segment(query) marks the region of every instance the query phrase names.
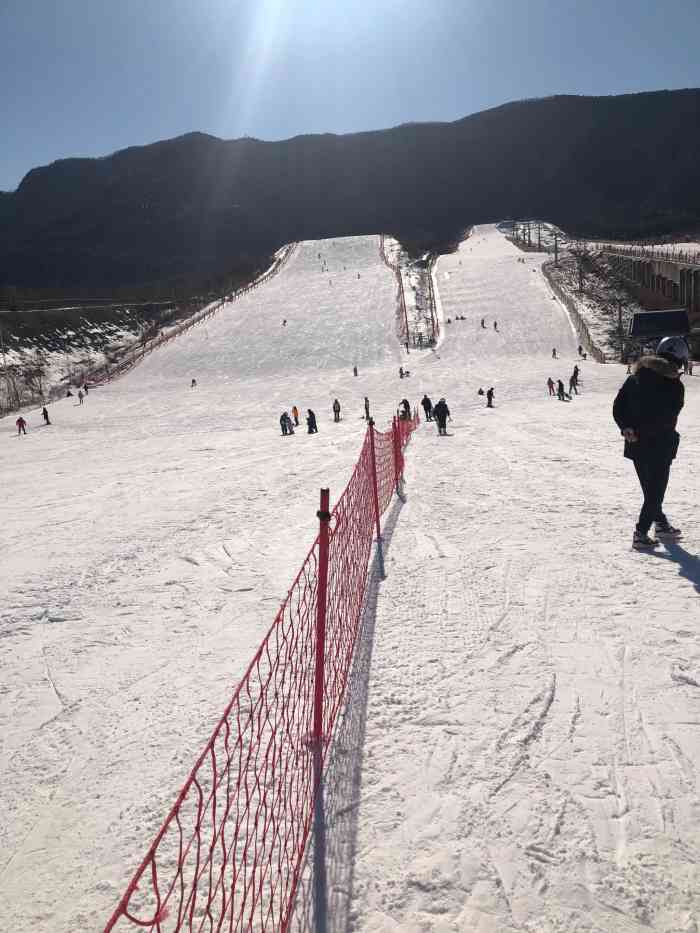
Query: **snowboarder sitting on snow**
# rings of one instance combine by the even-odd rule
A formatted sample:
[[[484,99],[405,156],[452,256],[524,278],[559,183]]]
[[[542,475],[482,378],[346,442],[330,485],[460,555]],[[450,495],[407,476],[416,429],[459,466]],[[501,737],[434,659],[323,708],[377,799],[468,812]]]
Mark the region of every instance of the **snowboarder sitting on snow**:
[[[306,420],[309,434],[318,433],[316,418],[315,414],[310,408],[307,412],[307,418]]]
[[[684,389],[679,372],[688,356],[688,346],[682,337],[665,337],[659,342],[656,355],[642,356],[618,392],[613,407],[613,417],[625,439],[624,456],[633,461],[643,494],[643,503],[633,537],[633,548],[639,550],[652,550],[659,542],[648,536],[653,522],[658,540],[674,540],[680,537],[680,531],[672,526],[663,511],[663,503],[672,462],[676,456],[680,439],[676,429],[678,416],[684,405]]]
[[[447,432],[446,430],[447,420],[450,416],[450,412],[445,399],[441,398],[437,404],[433,407],[433,414],[438,426],[438,436],[446,436]]]
[[[431,399],[425,394],[421,402],[421,404],[424,410],[427,421],[433,421],[432,417],[433,407]]]
[[[20,415],[16,421],[16,425],[18,429],[18,436],[22,434],[26,435],[26,423],[25,419]]]
[[[337,398],[336,398],[333,403],[334,422],[340,422],[340,415],[341,407],[339,402]]]

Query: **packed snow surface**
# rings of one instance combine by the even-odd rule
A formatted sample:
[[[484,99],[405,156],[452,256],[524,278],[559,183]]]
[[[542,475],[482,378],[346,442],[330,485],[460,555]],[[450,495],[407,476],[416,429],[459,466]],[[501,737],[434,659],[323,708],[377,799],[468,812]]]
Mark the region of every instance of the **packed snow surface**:
[[[698,773],[700,769],[699,535],[692,523],[699,490],[692,464],[700,445],[697,380],[688,378],[681,447],[667,498],[671,518],[688,529],[682,543],[645,556],[628,549],[640,496],[609,411],[625,369],[581,362],[581,395],[564,404],[546,395],[546,376],[567,380],[576,359],[576,338],[540,271],[543,255],[521,253],[492,227],[477,228],[456,254],[441,258],[435,271],[445,323],[440,349],[405,355],[395,338],[395,281],[372,237],[302,244],[277,278],[161,349],[116,383],[49,407],[53,424],[44,428],[32,412],[27,437],[16,438],[11,418],[0,422],[6,495],[0,589],[0,782],[0,927],[14,933],[100,930],[166,813],[314,538],[319,486],[340,495],[361,446],[363,395],[369,395],[380,428],[402,398],[446,397],[453,416],[446,439],[423,424],[407,452],[407,497],[387,545],[387,574],[377,601],[361,784],[348,802],[358,820],[354,890],[347,921],[356,933],[478,931],[693,931],[700,925]],[[318,414],[320,434],[280,438],[278,415],[295,404]],[[478,387],[495,386],[496,409],[487,411]],[[343,405],[343,422],[331,424],[334,397]],[[398,380],[399,364],[413,372],[409,380]]]

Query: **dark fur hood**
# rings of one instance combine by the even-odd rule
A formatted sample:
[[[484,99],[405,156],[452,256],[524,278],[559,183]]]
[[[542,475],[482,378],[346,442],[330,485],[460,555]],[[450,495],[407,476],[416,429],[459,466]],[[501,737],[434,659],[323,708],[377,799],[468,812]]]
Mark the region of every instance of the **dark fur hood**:
[[[665,358],[657,355],[647,355],[640,358],[635,365],[634,370],[635,374],[639,374],[641,370],[648,369],[660,375],[669,379],[678,379],[680,375],[678,367]]]

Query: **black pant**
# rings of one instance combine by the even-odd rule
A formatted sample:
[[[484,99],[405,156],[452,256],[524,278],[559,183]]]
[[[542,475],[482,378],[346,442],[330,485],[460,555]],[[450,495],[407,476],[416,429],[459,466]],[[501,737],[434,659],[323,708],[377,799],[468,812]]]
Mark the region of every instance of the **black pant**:
[[[432,413],[430,409],[424,409],[427,422],[432,420]]]
[[[440,436],[446,434],[446,420],[441,419],[437,419],[438,427],[438,432]]]
[[[334,422],[339,422],[340,418],[340,413],[338,412],[334,412]]]
[[[634,464],[644,496],[644,500],[637,525],[638,531],[647,534],[653,522],[665,522],[666,518],[663,511],[663,503],[669,478],[672,460],[643,460],[635,459]]]

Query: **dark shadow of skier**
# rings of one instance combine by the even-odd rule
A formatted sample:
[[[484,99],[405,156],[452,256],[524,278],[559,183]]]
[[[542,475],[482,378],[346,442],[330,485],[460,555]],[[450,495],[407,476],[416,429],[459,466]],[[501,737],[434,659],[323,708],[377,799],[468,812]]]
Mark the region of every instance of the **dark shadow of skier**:
[[[665,551],[657,551],[651,552],[655,557],[667,560],[678,564],[679,568],[679,576],[689,581],[693,586],[697,594],[700,595],[700,557],[699,557],[688,552],[677,543],[673,542],[665,542]]]

